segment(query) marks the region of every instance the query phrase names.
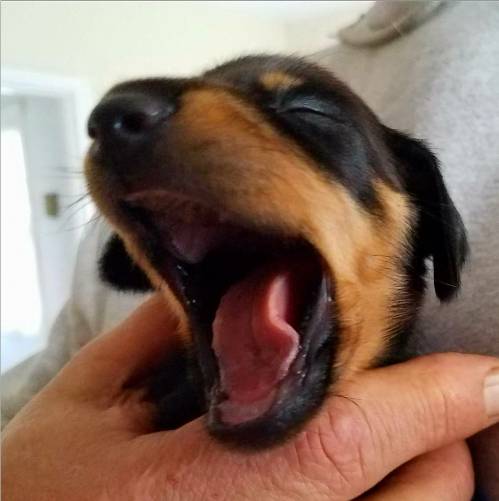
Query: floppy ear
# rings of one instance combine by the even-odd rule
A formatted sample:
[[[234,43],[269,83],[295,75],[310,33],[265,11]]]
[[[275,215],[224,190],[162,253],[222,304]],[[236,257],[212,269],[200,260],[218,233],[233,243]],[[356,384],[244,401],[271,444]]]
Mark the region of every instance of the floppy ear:
[[[151,283],[143,271],[139,268],[128,254],[122,241],[116,234],[113,234],[108,241],[99,262],[99,274],[102,280],[120,291],[146,292],[154,290]]]
[[[415,235],[415,251],[421,255],[423,259],[430,257],[433,259],[434,277],[434,286],[436,294],[441,301],[446,301],[452,299],[460,289],[460,279],[461,271],[468,253],[468,247],[465,229],[462,220],[447,191],[439,166],[437,158],[422,141],[416,140],[394,130],[388,129],[388,140],[406,191],[411,197],[418,210],[418,222]]]

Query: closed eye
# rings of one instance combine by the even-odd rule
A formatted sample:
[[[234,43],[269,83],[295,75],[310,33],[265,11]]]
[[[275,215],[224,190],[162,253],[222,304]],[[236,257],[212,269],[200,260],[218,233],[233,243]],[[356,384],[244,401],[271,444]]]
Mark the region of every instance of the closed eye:
[[[321,117],[340,123],[345,123],[346,121],[341,115],[340,109],[330,102],[323,99],[312,96],[298,96],[292,99],[289,99],[280,104],[277,104],[271,107],[278,113],[281,114],[296,114],[305,117],[308,115],[312,115]]]

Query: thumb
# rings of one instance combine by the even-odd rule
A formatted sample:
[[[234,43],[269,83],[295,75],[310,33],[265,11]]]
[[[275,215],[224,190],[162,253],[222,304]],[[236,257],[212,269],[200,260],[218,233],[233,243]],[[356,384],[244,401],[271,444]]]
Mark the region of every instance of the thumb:
[[[64,368],[59,379],[66,382],[69,387],[78,391],[93,394],[103,391],[111,396],[132,381],[143,372],[155,366],[177,347],[185,330],[182,326],[181,318],[160,293],[156,293],[129,316],[125,321],[110,331],[98,337],[83,348]],[[85,381],[85,384],[74,385],[75,381]]]
[[[300,464],[306,477],[319,480],[326,470],[328,477],[337,476],[337,485],[344,485],[346,498],[353,498],[380,482],[387,474],[416,457],[464,439],[499,421],[499,358],[459,354],[439,354],[419,358],[397,365],[367,371],[340,385],[337,394],[328,399],[323,410],[299,437]],[[324,467],[318,470],[313,466],[319,464]]]
[[[317,416],[310,421],[298,435],[280,446],[253,455],[219,445],[207,436],[201,420],[194,421],[173,432],[150,434],[143,437],[148,458],[162,458],[162,464],[174,465],[176,478],[190,478],[194,475],[213,480],[204,491],[212,489],[222,496],[236,498],[256,498],[260,489],[265,493],[258,497],[293,500],[310,499],[318,500],[354,499],[371,488],[400,466],[423,454],[440,449],[440,453],[427,456],[423,464],[414,463],[406,472],[410,477],[456,451],[447,447],[499,421],[499,358],[472,355],[442,354],[424,357],[393,366],[365,371],[335,387],[338,392],[327,399]],[[189,474],[178,474],[188,469]],[[464,462],[463,453],[457,451]]]

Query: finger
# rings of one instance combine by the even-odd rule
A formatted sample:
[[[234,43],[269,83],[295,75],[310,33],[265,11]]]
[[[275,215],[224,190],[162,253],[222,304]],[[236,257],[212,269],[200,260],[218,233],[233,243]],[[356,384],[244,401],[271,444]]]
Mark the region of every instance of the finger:
[[[499,420],[498,387],[494,392],[491,382],[496,378],[494,369],[499,368],[499,359],[491,357],[456,354],[439,354],[412,360],[403,364],[367,371],[340,385],[338,391],[344,397],[336,396],[329,398],[323,410],[295,442],[300,468],[309,479],[319,479],[324,473],[314,465],[329,465],[329,471],[337,477],[336,485],[342,485],[346,497],[355,497],[379,482],[391,471],[418,456],[470,436]]]
[[[121,324],[109,332],[100,336],[84,347],[63,370],[64,371],[58,379],[64,381],[75,391],[93,394],[104,391],[109,395],[113,395],[113,389],[118,391],[128,382],[134,379],[137,375],[154,367],[172,351],[178,347],[183,329],[179,317],[160,294],[156,294],[137,309]]]
[[[474,489],[474,481],[473,466],[470,454],[465,442],[457,442],[418,457],[401,467],[388,477],[368,495],[359,499],[363,501],[419,501],[423,499],[427,501],[468,501],[472,498]]]

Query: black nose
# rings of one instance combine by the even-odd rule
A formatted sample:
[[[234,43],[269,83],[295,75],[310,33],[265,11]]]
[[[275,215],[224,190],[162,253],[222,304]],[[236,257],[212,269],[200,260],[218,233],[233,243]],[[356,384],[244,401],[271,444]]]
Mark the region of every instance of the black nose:
[[[126,146],[128,144],[136,144],[147,138],[157,127],[161,125],[172,112],[172,105],[157,98],[137,93],[123,93],[106,97],[98,104],[89,117],[88,126],[88,133],[91,138],[99,140],[104,145]]]

